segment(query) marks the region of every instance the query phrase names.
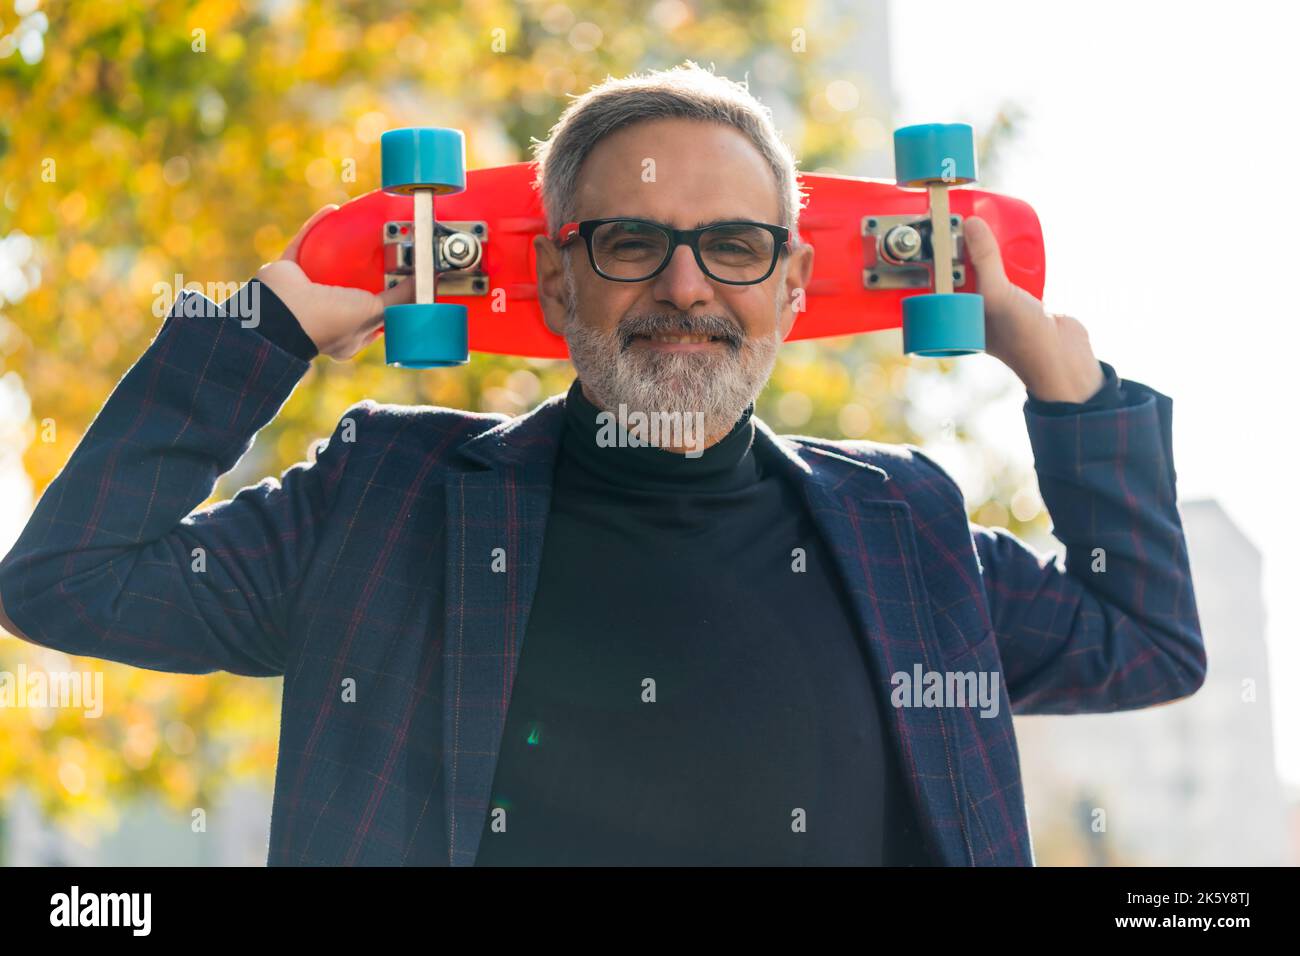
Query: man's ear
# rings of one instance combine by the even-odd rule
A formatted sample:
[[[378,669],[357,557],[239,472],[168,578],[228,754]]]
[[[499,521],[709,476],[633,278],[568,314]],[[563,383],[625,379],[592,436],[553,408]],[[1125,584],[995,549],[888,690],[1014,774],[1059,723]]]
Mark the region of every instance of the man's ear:
[[[562,250],[545,234],[538,234],[533,241],[536,258],[538,296],[545,324],[550,331],[557,335],[563,336],[567,313],[567,293],[563,269]]]
[[[779,321],[782,341],[786,340],[792,331],[799,315],[807,308],[806,298],[813,271],[814,249],[810,244],[802,243],[790,252],[783,291],[785,298]]]

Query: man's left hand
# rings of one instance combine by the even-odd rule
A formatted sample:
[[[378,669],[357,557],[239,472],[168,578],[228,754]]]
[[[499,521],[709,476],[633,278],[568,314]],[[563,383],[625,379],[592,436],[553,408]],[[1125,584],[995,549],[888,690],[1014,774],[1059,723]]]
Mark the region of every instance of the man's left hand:
[[[964,234],[970,258],[976,272],[977,290],[984,298],[986,351],[1006,364],[1021,380],[1032,397],[1043,401],[1084,402],[1096,394],[1105,382],[1105,375],[1092,350],[1086,329],[1078,320],[1066,315],[1046,312],[1042,302],[1007,278],[999,247],[991,229],[981,217],[971,216],[964,220]]]

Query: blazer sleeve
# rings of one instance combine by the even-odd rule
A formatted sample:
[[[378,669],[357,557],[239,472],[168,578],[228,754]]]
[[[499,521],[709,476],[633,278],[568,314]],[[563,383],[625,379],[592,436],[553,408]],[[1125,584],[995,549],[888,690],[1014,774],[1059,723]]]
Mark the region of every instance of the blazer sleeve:
[[[1065,401],[1045,401],[1038,399],[1031,394],[1027,394],[1025,410],[1036,414],[1052,416],[1068,415],[1125,405],[1128,401],[1113,366],[1105,362],[1100,362],[1104,377],[1103,385],[1086,401],[1078,403]]]
[[[1037,413],[1027,404],[1025,412],[1040,490],[1053,524],[1053,533],[1065,546],[1064,560],[1035,550],[1004,529],[970,525],[1012,710],[1021,714],[1066,714],[1136,709],[1189,696],[1205,682],[1206,658],[1192,583],[1188,553],[1176,501],[1176,477],[1172,458],[1171,399],[1139,382],[1124,381],[1124,405],[1066,415]]]
[[[292,596],[310,557],[317,530],[339,482],[350,441],[341,441],[339,429],[315,456],[203,510],[192,511],[251,447],[255,434],[276,415],[310,364],[201,294],[183,292],[152,342],[115,388],[60,473],[45,490],[24,530],[0,566],[0,605],[26,640],[69,653],[117,661],[155,670],[197,674],[221,670],[258,677],[283,674]],[[266,286],[260,286],[260,308],[291,314]]]

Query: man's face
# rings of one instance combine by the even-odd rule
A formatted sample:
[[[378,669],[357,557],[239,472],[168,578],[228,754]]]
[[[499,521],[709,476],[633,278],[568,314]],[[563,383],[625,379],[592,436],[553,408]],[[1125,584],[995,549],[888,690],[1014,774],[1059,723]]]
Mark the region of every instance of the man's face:
[[[548,328],[564,336],[586,397],[599,407],[613,411],[622,403],[631,411],[703,415],[707,444],[724,435],[763,388],[774,364],[777,347],[789,333],[795,317],[790,303],[795,289],[805,288],[811,273],[812,249],[806,246],[780,258],[772,275],[759,284],[740,286],[715,281],[701,271],[689,247],[680,245],[661,274],[641,282],[614,282],[601,277],[592,268],[581,237],[570,245],[572,269],[565,267],[560,251],[547,236],[536,238],[540,298]],[[602,139],[585,160],[578,182],[576,220],[622,216],[644,218],[678,228],[693,228],[715,220],[746,219],[781,225],[775,175],[745,135],[729,126],[680,119],[639,122]]]

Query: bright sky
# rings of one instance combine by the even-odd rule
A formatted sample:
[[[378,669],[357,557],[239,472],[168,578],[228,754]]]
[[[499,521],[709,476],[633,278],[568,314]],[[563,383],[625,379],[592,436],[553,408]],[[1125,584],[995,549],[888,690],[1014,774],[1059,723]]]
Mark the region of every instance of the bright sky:
[[[1294,582],[1300,577],[1294,460],[1296,363],[1300,353],[1300,307],[1283,286],[1295,278],[1300,201],[1290,179],[1300,158],[1295,102],[1300,83],[1295,37],[1300,36],[1300,7],[1282,3],[1096,2],[1086,3],[1003,2],[980,5],[932,0],[923,4],[892,2],[893,76],[899,105],[898,126],[922,122],[987,122],[1008,99],[1026,108],[1024,136],[1002,153],[997,189],[1030,201],[1042,220],[1048,252],[1047,308],[1076,316],[1088,327],[1095,352],[1126,375],[1172,397],[1176,465],[1180,498],[1214,497],[1262,552],[1279,773],[1300,784],[1300,696],[1289,693],[1300,673]],[[1018,405],[1008,409],[1007,427],[1024,428]]]

